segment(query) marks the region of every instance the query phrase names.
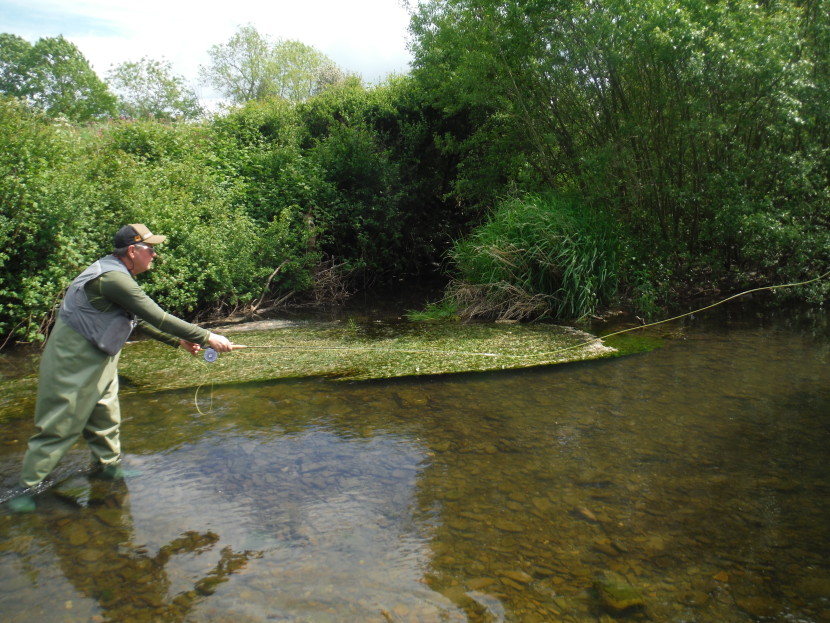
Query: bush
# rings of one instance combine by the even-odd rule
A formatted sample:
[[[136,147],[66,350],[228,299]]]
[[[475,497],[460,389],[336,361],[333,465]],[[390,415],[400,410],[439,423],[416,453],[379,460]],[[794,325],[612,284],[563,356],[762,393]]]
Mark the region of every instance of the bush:
[[[98,192],[97,203],[108,206],[118,221],[110,225],[113,232],[122,223],[144,222],[151,228],[168,236],[153,270],[141,277],[145,290],[166,309],[176,314],[191,317],[230,311],[249,304],[262,295],[262,288],[272,270],[268,249],[274,237],[268,234],[269,223],[258,223],[239,201],[245,194],[227,166],[218,162],[209,140],[210,130],[196,126],[162,124],[155,121],[113,125],[102,128],[101,149],[90,163],[90,185]]]
[[[313,267],[319,258],[309,240],[312,233],[297,205],[276,201],[256,219],[245,202],[255,195],[236,177],[234,167],[252,160],[222,161],[211,127],[153,122],[116,122],[78,127],[47,119],[11,99],[0,102],[0,248],[0,342],[42,340],[62,291],[87,264],[110,252],[113,233],[125,223],[142,222],[168,237],[152,270],[140,277],[145,291],[171,313],[191,319],[266,303],[273,298],[310,287]]]
[[[323,245],[333,257],[347,261],[353,268],[364,269],[375,275],[394,273],[402,268],[407,259],[401,244],[403,220],[398,208],[396,190],[399,186],[395,164],[377,142],[374,134],[362,124],[334,126],[330,135],[316,145],[312,153],[312,158],[323,173],[324,183],[320,188],[314,216],[324,232]]]
[[[73,161],[79,151],[74,130],[64,122],[50,120],[16,100],[2,99],[0,103],[0,242],[0,339],[30,341],[38,339],[41,326],[50,313],[62,290],[89,257],[84,247],[93,219],[84,205],[77,205],[73,199],[82,194],[77,178],[71,174]]]
[[[500,319],[526,319],[544,316],[560,318],[582,318],[594,312],[598,305],[608,300],[615,292],[617,244],[613,229],[603,218],[591,214],[587,208],[572,198],[555,195],[538,195],[505,201],[497,207],[488,221],[474,230],[470,236],[455,245],[449,254],[458,275],[449,290],[449,298],[455,300],[463,317],[496,317]]]

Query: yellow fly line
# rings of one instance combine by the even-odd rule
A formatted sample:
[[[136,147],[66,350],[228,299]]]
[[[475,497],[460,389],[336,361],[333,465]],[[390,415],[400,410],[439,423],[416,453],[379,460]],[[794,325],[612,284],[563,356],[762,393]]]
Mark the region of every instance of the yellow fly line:
[[[738,293],[701,308],[659,321],[638,325],[607,334],[600,337],[593,338],[584,342],[545,353],[540,353],[537,355],[550,355],[580,347],[593,342],[632,331],[648,328],[671,322],[706,311],[742,296],[753,293],[807,285],[821,280],[830,275],[830,270],[817,277],[806,281],[775,285],[755,288]]]

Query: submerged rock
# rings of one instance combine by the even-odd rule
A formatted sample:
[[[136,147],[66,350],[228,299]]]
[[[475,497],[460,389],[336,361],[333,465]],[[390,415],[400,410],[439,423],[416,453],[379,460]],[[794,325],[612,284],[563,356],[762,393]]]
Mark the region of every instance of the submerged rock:
[[[689,590],[681,592],[677,596],[677,601],[682,604],[687,606],[699,608],[705,606],[708,602],[710,598],[708,593],[698,590]]]
[[[523,571],[519,570],[505,570],[507,571],[502,571],[500,575],[520,583],[525,584],[532,582],[533,578],[527,573]]]
[[[781,608],[777,601],[769,597],[759,596],[752,596],[750,597],[740,597],[735,600],[737,606],[754,617],[759,618],[770,618],[775,616],[780,612]]]
[[[611,572],[605,572],[596,575],[594,579],[594,588],[601,604],[606,611],[615,614],[645,607],[645,601],[639,592],[626,580],[621,575]]]

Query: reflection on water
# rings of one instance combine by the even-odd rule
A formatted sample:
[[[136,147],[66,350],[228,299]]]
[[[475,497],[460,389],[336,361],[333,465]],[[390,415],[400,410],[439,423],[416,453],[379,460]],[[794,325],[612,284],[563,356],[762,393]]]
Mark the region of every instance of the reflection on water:
[[[83,474],[87,452],[79,446],[61,464],[66,480],[38,498],[38,513],[15,517],[0,506],[0,609],[4,621],[366,621],[581,622],[641,620],[677,622],[830,621],[830,479],[826,471],[830,452],[830,339],[821,318],[799,325],[785,321],[722,322],[715,328],[691,327],[661,350],[640,356],[527,371],[384,382],[343,384],[313,380],[214,389],[211,412],[200,416],[190,391],[124,399],[124,443],[129,465],[142,473],[124,483],[97,482]],[[1,428],[0,484],[12,485],[20,461],[30,422],[25,420]],[[629,592],[610,596],[597,577],[611,578]]]

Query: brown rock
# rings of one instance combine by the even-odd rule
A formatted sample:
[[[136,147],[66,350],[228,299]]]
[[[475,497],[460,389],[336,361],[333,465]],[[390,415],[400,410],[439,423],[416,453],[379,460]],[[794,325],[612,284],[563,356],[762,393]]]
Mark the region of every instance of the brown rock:
[[[84,527],[78,523],[74,523],[67,526],[66,533],[67,540],[71,546],[78,546],[86,544],[89,540],[89,535]]]
[[[780,605],[774,600],[767,597],[747,597],[736,599],[736,603],[742,610],[755,617],[772,617],[776,615],[780,612]]]
[[[471,590],[480,590],[497,582],[496,578],[482,577],[477,578],[472,578],[466,582],[466,586]]]
[[[493,522],[495,527],[501,531],[510,532],[520,532],[524,531],[524,527],[518,523],[508,520],[502,519],[498,519]]]
[[[523,571],[519,570],[508,570],[500,573],[501,576],[506,577],[512,580],[525,584],[532,582],[533,578],[527,573]]]
[[[698,608],[705,606],[709,599],[709,595],[702,591],[690,590],[679,594],[676,599],[684,605]]]
[[[606,555],[611,556],[617,556],[619,552],[614,545],[610,539],[606,538],[603,538],[594,540],[593,545],[595,549]]]

